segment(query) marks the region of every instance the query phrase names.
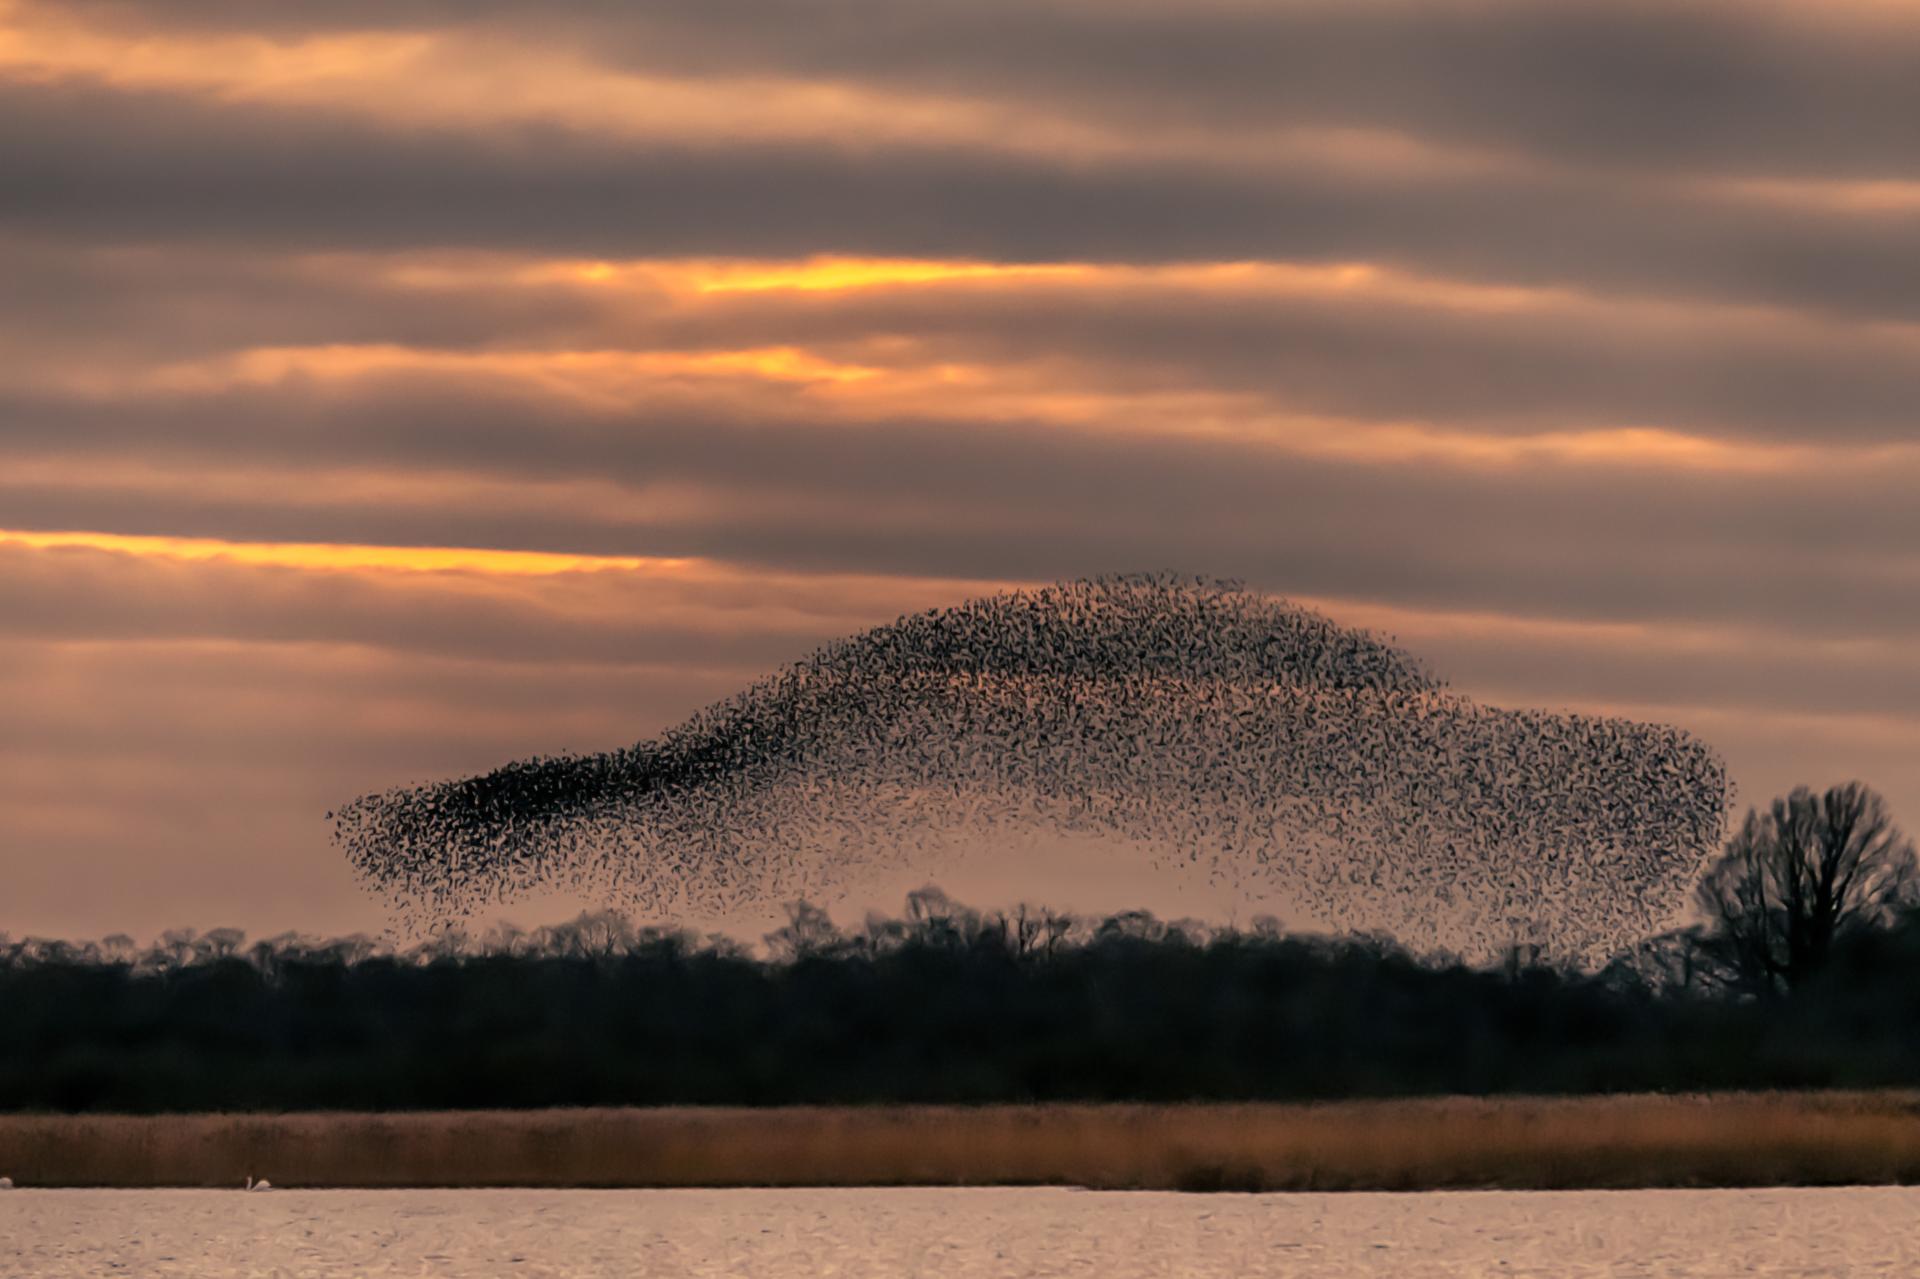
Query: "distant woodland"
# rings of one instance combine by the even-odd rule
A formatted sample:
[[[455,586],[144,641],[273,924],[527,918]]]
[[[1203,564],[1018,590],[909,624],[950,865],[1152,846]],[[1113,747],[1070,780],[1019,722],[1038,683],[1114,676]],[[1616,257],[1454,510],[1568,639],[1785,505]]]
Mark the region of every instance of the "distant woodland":
[[[1522,946],[1492,966],[1406,952],[1387,938],[1289,936],[1265,920],[1240,930],[1162,921],[1139,911],[1096,920],[1041,910],[982,914],[930,890],[911,895],[904,915],[844,930],[803,902],[761,952],[596,914],[540,930],[446,935],[401,952],[358,938],[320,943],[289,936],[250,944],[234,930],[168,933],[158,945],[0,940],[0,1108],[63,1111],[467,1108],[605,1105],[1345,1098],[1367,1096],[1920,1085],[1920,912],[1912,897],[1912,852],[1867,791],[1838,788],[1821,797],[1800,792],[1750,820],[1700,886],[1701,923],[1648,941],[1597,970],[1555,965]]]

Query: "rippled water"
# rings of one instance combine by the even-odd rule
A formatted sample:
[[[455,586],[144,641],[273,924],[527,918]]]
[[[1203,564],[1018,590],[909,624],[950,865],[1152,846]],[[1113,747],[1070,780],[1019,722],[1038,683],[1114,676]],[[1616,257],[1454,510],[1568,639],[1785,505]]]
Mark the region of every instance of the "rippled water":
[[[1920,1189],[1199,1196],[1036,1189],[625,1191],[277,1191],[265,1195],[212,1191],[17,1191],[0,1194],[0,1275],[40,1278],[111,1275],[205,1279],[269,1276],[863,1276],[1100,1276],[1555,1276],[1908,1276],[1920,1274]]]

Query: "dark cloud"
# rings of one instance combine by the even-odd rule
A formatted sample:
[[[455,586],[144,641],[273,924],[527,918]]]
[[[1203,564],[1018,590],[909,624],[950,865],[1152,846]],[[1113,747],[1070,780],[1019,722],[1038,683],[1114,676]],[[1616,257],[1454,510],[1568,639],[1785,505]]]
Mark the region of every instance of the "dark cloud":
[[[632,141],[533,125],[474,131],[387,128],[311,111],[221,105],[79,86],[0,86],[0,113],[13,123],[0,137],[0,227],[88,242],[170,241],[292,249],[505,248],[594,256],[846,254],[1063,260],[1366,259],[1464,278],[1774,303],[1825,312],[1920,317],[1920,212],[1839,213],[1667,193],[1601,175],[1362,176],[1288,166],[1229,173],[1175,160],[1074,163],[969,148],[757,143],[708,148]]]
[[[534,345],[591,345],[617,323],[610,299],[559,287],[475,285],[407,288],[369,274],[380,262],[360,256],[305,258],[234,251],[227,246],[99,249],[35,237],[0,241],[0,273],[8,284],[0,315],[0,337],[15,351],[88,356],[92,372],[220,354],[248,346],[387,343],[436,348],[478,348],[505,340]],[[630,289],[620,301],[627,311],[640,301]]]
[[[1013,283],[990,290],[888,293],[791,302],[753,297],[700,316],[635,327],[639,341],[678,344],[728,339],[747,345],[802,341],[818,344],[883,335],[912,337],[943,358],[1005,367],[1036,355],[1085,361],[1085,383],[1109,391],[1179,388],[1258,392],[1278,409],[1367,419],[1440,422],[1487,432],[1652,427],[1717,436],[1793,440],[1815,431],[1832,441],[1909,440],[1920,395],[1920,333],[1891,336],[1841,327],[1822,329],[1755,322],[1712,310],[1672,316],[1544,306],[1480,310],[1433,301],[1319,293],[1264,295],[1253,289],[1025,288]]]
[[[1318,125],[1403,131],[1458,145],[1524,150],[1563,161],[1636,169],[1920,178],[1910,122],[1920,116],[1920,17],[1891,5],[1583,0],[1550,4],[1367,0],[1363,3],[1185,4],[1024,3],[1013,0],[735,0],[629,4],[590,0],[543,6],[422,0],[404,4],[262,5],[229,0],[152,6],[79,2],[61,7],[142,27],[257,30],[464,29],[572,45],[626,65],[691,73],[799,76],[981,98],[1134,123],[1190,123],[1215,128]]]
[[[748,66],[1011,97],[1144,121],[1184,120],[1215,127],[1312,124],[1381,128],[1470,145],[1521,149],[1573,162],[1739,172],[1920,176],[1906,121],[1920,116],[1920,20],[1881,12],[1873,22],[1833,5],[1825,20],[1779,6],[1727,3],[1676,5],[1649,0],[1579,0],[1575,3],[1384,3],[1191,6],[943,3],[905,11],[879,0],[836,5],[830,22],[807,0],[750,0],[717,6],[665,5],[622,46],[633,59],[653,64],[676,55],[705,70]]]
[[[1410,632],[1401,638],[1453,680],[1510,704],[1558,707],[1621,704],[1738,710],[1751,715],[1804,716],[1878,716],[1912,721],[1920,729],[1920,674],[1900,642],[1889,642],[1866,651],[1845,651],[1760,631],[1728,629],[1677,639],[1658,631],[1528,634],[1523,626],[1491,632]]]
[[[604,748],[661,723],[662,705],[688,712],[843,634],[893,619],[908,595],[840,601],[830,579],[809,588],[830,608],[809,619],[769,610],[727,611],[705,606],[701,586],[621,572],[487,584],[457,575],[395,575],[370,570],[308,571],[215,562],[186,562],[82,549],[41,554],[0,547],[0,585],[10,605],[0,650],[12,654],[13,715],[0,729],[0,750],[156,752],[170,742],[206,757],[244,754],[296,721],[306,748],[384,732],[383,760],[398,772],[416,768],[450,736],[483,736],[503,756],[531,749],[514,743],[532,717],[554,748]],[[1905,649],[1920,620],[1875,644],[1841,648],[1780,618],[1729,618],[1704,629],[1538,626],[1518,618],[1461,630],[1444,611],[1405,614],[1398,637],[1449,678],[1525,705],[1556,707],[1602,703],[1705,705],[1759,712],[1920,717],[1920,677]],[[141,682],[103,664],[101,645],[140,646]],[[36,638],[95,645],[89,658],[53,657]],[[740,588],[777,596],[779,585],[748,576]],[[954,582],[938,598],[955,600],[972,588]],[[323,715],[322,702],[350,696]]]
[[[1014,422],[850,424],[830,416],[584,415],[544,400],[514,404],[487,392],[350,395],[317,403],[293,392],[184,399],[155,414],[115,406],[45,415],[13,405],[6,418],[39,430],[38,450],[125,460],[129,451],[176,466],[257,463],[288,478],[238,491],[93,490],[14,485],[0,491],[16,525],[256,540],[490,546],[619,555],[695,555],[804,570],[1034,580],[1122,568],[1204,566],[1288,591],[1587,618],[1739,620],[1828,635],[1909,634],[1920,618],[1911,468],[1747,474],[1582,466],[1460,467],[1409,459],[1339,460],[1307,456],[1247,440],[1070,430]],[[568,490],[499,510],[453,486],[403,506],[387,498],[327,494],[319,476],[338,469],[595,481],[628,488],[632,500],[591,507]],[[475,634],[472,617],[395,616],[395,635]],[[674,484],[703,498],[689,509],[654,508],[650,486]]]
[[[539,590],[473,575],[351,572],[318,573],[286,568],[144,558],[82,549],[39,552],[0,545],[0,576],[7,604],[0,632],[8,637],[93,640],[222,639],[279,644],[343,644],[456,658],[629,666],[670,664],[690,670],[723,670],[735,675],[775,664],[821,633],[819,618],[807,629],[706,613],[683,621],[661,606],[660,591],[626,574],[609,574],[597,580],[564,579]]]
[[[1109,393],[1177,389],[1259,393],[1276,411],[1440,423],[1488,433],[1633,427],[1789,442],[1816,432],[1832,442],[1904,441],[1912,437],[1914,403],[1920,403],[1920,335],[1841,325],[1819,326],[1698,308],[1666,314],[1639,306],[1539,304],[1481,310],[1419,293],[1262,290],[1258,285],[1183,287],[1144,280],[1032,285],[1011,279],[983,288],[723,295],[694,302],[651,293],[642,279],[613,290],[503,282],[480,269],[432,288],[397,286],[379,274],[405,261],[358,257],[297,268],[266,255],[47,254],[41,244],[0,248],[18,305],[0,312],[0,329],[16,348],[90,372],[117,359],[186,360],[258,345],[391,344],[473,352],[504,348],[681,350],[803,345],[861,362],[872,339],[909,339],[940,360],[1016,367],[1035,357],[1078,362],[1077,382]]]

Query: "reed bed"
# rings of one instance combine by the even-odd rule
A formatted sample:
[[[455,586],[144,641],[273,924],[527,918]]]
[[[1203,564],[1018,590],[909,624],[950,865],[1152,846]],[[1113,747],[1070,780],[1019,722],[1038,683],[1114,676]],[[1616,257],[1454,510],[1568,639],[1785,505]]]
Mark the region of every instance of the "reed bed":
[[[1599,1188],[1920,1182],[1920,1093],[1759,1093],[1685,1096],[1402,1100],[1308,1104],[1059,1105],[958,1107],[709,1108],[300,1114],[0,1116],[0,1171],[22,1186],[239,1187],[249,1175],[296,1187],[666,1187],[1052,1184],[1110,1189],[1257,1190],[1411,1190],[1457,1188]]]

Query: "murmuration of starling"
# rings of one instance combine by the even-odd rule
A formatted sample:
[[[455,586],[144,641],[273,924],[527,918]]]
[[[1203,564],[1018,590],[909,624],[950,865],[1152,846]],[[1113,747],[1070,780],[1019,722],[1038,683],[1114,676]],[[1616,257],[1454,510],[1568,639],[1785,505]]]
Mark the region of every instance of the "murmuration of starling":
[[[650,741],[602,754],[527,758],[483,775],[363,795],[335,814],[335,839],[360,877],[413,929],[440,927],[534,893],[571,892],[651,918],[716,917],[845,890],[905,870],[937,877],[943,857],[1027,836],[1086,836],[1138,846],[1161,868],[1284,898],[1319,928],[1390,933],[1406,944],[1474,954],[1528,939],[1570,956],[1604,954],[1669,920],[1721,839],[1730,798],[1724,764],[1710,748],[1678,728],[1613,718],[1487,707],[1451,691],[1405,651],[1311,611],[1228,582],[1155,575],[1076,580],[925,612],[826,646]]]

